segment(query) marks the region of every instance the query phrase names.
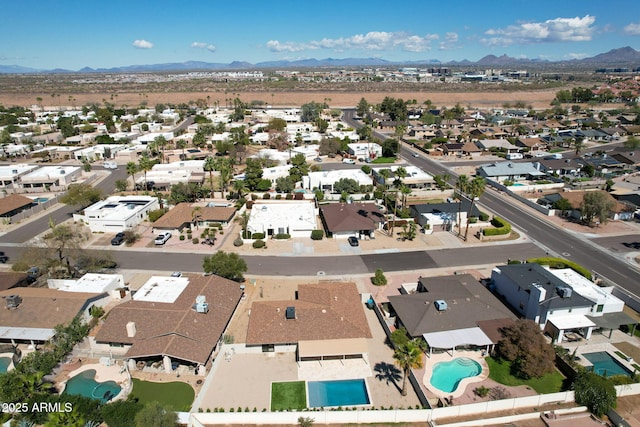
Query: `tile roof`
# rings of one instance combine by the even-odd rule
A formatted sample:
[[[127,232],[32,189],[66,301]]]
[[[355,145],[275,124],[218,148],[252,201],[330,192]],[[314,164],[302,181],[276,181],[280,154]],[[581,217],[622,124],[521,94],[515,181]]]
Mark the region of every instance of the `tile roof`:
[[[295,343],[302,341],[343,339],[354,338],[371,338],[371,334],[365,314],[360,295],[354,283],[322,283],[301,285],[298,289],[298,300],[286,300],[253,302],[246,340],[247,345]],[[294,307],[295,313],[295,319],[285,319],[287,307]]]
[[[195,206],[189,203],[180,203],[174,207],[153,223],[153,227],[162,229],[165,228],[177,228],[181,227],[185,224],[193,221],[193,210]],[[236,211],[235,207],[213,207],[201,206],[198,215],[200,221],[218,222],[223,222],[228,221],[232,218]]]
[[[16,194],[12,194],[2,198],[0,198],[0,216],[8,213],[20,208],[33,204],[33,200],[27,197],[20,195]]]
[[[581,207],[584,197],[586,190],[579,190],[577,191],[571,191],[559,193],[561,197],[567,200],[571,204],[572,208],[577,209]],[[620,212],[627,211],[628,207],[624,204],[618,201],[609,193],[603,190],[593,190],[601,193],[605,195],[606,199],[615,203],[614,208],[611,210],[614,212]]]
[[[508,318],[515,319],[515,315],[487,289],[483,286],[472,276],[467,274],[450,276],[421,278],[420,282],[428,291],[411,294],[390,296],[389,301],[409,334],[414,337],[420,336],[425,333],[429,333],[475,327],[482,321]],[[433,303],[437,300],[444,300],[447,304],[447,309],[443,311],[438,311]]]
[[[320,210],[321,215],[328,231],[332,233],[350,231],[375,230],[378,223],[386,222],[384,216],[374,203],[353,203],[349,204],[341,203],[336,204],[331,204],[321,205]]]
[[[140,301],[129,301],[114,307],[96,335],[96,341],[101,342],[131,344],[127,357],[139,357],[168,356],[205,365],[232,316],[242,295],[240,284],[217,276],[188,276],[190,282],[174,303],[163,303]],[[204,295],[209,306],[209,313],[197,313],[192,308],[198,295]],[[126,325],[134,321],[136,332],[134,337],[128,337]]]

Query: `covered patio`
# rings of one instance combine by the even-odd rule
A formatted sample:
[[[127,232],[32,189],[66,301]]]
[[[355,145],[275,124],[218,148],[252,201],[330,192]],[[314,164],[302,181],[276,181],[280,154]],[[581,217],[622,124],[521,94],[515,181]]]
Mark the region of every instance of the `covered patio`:
[[[454,357],[456,348],[463,346],[486,347],[484,351],[489,352],[490,346],[494,344],[492,340],[484,333],[480,327],[467,328],[422,334],[429,347],[429,352],[428,356],[431,357],[434,348],[438,349],[451,350],[451,356]]]
[[[614,312],[612,313],[606,313],[601,316],[588,316],[586,317],[594,323],[598,329],[609,330],[608,338],[611,338],[613,331],[618,329],[624,325],[632,325],[630,333],[633,337],[635,332],[638,320],[624,312]]]
[[[566,315],[564,316],[559,316],[549,317],[546,325],[545,330],[554,340],[558,344],[562,343],[565,338],[569,341],[580,341],[584,336],[584,339],[589,340],[596,325],[588,316],[582,315]],[[577,333],[573,331],[579,331]]]
[[[336,360],[357,359],[362,359],[367,364],[368,347],[367,340],[363,338],[353,338],[351,339],[308,340],[298,342],[297,355],[297,362],[312,361]]]

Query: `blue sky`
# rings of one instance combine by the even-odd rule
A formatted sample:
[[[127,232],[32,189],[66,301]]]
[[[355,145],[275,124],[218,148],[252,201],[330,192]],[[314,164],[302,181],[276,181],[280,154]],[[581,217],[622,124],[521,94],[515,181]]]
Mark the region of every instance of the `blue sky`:
[[[394,61],[434,59],[445,61],[466,59],[475,61],[488,54],[555,60],[589,57],[626,45],[640,51],[640,1],[636,0],[552,0],[509,0],[438,2],[427,1],[329,0],[312,2],[265,0],[222,1],[214,0],[153,1],[115,0],[97,2],[68,0],[28,2],[3,0],[0,21],[0,65],[18,65],[42,69],[62,68],[76,70],[86,66],[94,68],[187,61],[191,60],[222,63],[245,61],[253,63],[282,59],[376,57]]]

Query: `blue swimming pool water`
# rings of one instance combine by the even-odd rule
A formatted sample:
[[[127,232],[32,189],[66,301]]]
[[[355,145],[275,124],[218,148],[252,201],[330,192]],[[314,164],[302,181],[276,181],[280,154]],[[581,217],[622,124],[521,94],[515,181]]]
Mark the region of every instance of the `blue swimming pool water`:
[[[96,372],[95,370],[86,370],[75,376],[68,381],[64,390],[64,394],[79,395],[100,400],[104,403],[110,400],[119,394],[121,388],[115,381],[98,382],[94,380]]]
[[[48,198],[44,197],[41,197],[33,199],[34,202],[40,204],[38,203],[43,203],[49,200]]]
[[[307,382],[308,392],[308,401],[310,407],[330,407],[345,406],[366,405],[370,404],[365,381],[364,379],[355,379],[353,380],[321,381],[311,381]]]
[[[473,360],[468,358],[457,358],[447,362],[442,362],[438,363],[434,366],[430,382],[433,386],[442,391],[450,393],[456,390],[459,384],[462,379],[477,376],[482,372],[482,366]]]
[[[602,352],[598,352],[581,354],[593,365],[593,371],[598,374],[603,376],[624,375],[630,376],[633,374],[606,351]]]
[[[5,357],[0,357],[0,373],[6,373],[11,363],[11,358]]]
[[[512,186],[524,186],[524,184],[518,183],[513,183]]]

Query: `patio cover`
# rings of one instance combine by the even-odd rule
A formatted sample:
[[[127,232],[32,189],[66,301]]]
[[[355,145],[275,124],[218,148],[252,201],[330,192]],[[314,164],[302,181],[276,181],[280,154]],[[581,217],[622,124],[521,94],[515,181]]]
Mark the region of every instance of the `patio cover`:
[[[549,317],[548,320],[552,324],[559,330],[566,330],[593,327],[597,325],[586,316],[582,315],[575,314],[577,315],[568,315]]]
[[[587,318],[597,325],[597,327],[604,329],[618,329],[622,325],[635,325],[637,322],[637,320],[623,312],[617,312],[613,313],[606,313],[601,316],[587,316]]]
[[[0,340],[9,340],[42,341],[47,341],[55,335],[55,330],[47,328],[11,327],[4,326],[0,328]]]
[[[301,360],[303,358],[314,357],[339,356],[349,355],[366,354],[368,350],[367,340],[363,338],[354,338],[352,339],[334,339],[324,340],[302,341],[298,341],[298,356]]]
[[[466,345],[487,346],[493,344],[490,338],[478,327],[474,327],[472,328],[468,328],[423,334],[423,337],[429,346],[431,348],[452,349],[461,345]]]

